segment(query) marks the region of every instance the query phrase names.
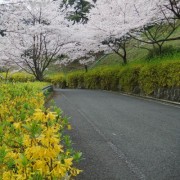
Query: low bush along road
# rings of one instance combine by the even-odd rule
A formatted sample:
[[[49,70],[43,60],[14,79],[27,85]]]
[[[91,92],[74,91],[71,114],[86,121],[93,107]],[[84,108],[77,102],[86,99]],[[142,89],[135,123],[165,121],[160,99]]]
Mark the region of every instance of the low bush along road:
[[[57,89],[54,97],[56,104],[64,110],[64,113],[72,117],[71,121],[73,128],[71,132],[75,148],[83,152],[83,159],[80,164],[80,168],[85,171],[77,178],[83,180],[132,180],[141,179],[164,180],[174,180],[179,179],[180,175],[180,108],[174,106],[162,104],[157,102],[140,99],[133,97],[124,96],[116,93],[101,91],[77,90],[61,90]]]

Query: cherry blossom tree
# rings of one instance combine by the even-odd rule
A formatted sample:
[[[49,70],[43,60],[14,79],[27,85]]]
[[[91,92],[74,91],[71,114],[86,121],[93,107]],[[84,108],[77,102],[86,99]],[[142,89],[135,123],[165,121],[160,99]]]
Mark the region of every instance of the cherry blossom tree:
[[[115,1],[107,0],[100,0],[102,1],[97,1],[95,7],[91,9],[90,13],[88,16],[89,21],[88,21],[87,25],[84,25],[85,31],[86,36],[92,36],[87,38],[93,40],[94,48],[90,50],[95,52],[98,46],[101,45],[102,50],[107,53],[112,51],[119,55],[123,59],[123,63],[126,64],[127,62],[127,45],[131,37],[128,35],[133,31],[134,34],[136,32],[133,30],[138,30],[144,28],[142,27],[158,22],[155,18],[159,12],[157,11],[156,4],[157,0],[113,0]],[[139,36],[139,32],[135,34]]]
[[[73,24],[74,30],[74,32],[78,33],[73,36],[74,42],[72,43],[66,44],[68,45],[63,46],[63,50],[66,54],[66,55],[65,59],[59,62],[56,63],[66,65],[73,63],[74,61],[78,62],[82,65],[84,66],[86,72],[89,64],[91,64],[98,58],[104,54],[104,52],[105,48],[107,53],[108,51],[106,48],[106,46],[97,44],[97,43],[93,38],[91,34],[87,33],[87,29],[85,26],[85,25],[80,24],[76,25],[78,24],[74,25]]]
[[[86,51],[91,51],[95,52],[99,51],[99,46],[101,46],[101,50],[106,53],[113,52],[119,55],[125,65],[127,62],[128,48],[132,37],[137,39],[144,43],[146,42],[157,45],[161,51],[163,45],[165,41],[176,39],[177,38],[171,38],[171,36],[175,31],[180,24],[176,24],[176,20],[174,20],[174,14],[166,8],[170,0],[112,0],[101,0],[96,2],[95,6],[91,10],[88,16],[89,22],[81,28],[81,36],[83,36],[85,43],[84,45],[81,41],[82,47],[87,47]],[[94,2],[91,0],[87,0],[91,3]],[[89,43],[94,45],[92,46],[88,46]],[[146,34],[148,39],[144,39]],[[87,30],[82,30],[84,28]],[[154,31],[158,33],[154,33]],[[141,34],[146,33],[143,35]]]
[[[72,42],[71,36],[73,32],[69,22],[65,18],[65,13],[63,9],[59,9],[58,3],[62,1],[44,0],[37,0],[33,1],[24,1],[11,4],[7,5],[3,15],[3,26],[7,29],[5,38],[3,37],[1,42],[3,47],[0,51],[4,53],[8,58],[10,60],[18,66],[29,73],[33,74],[37,80],[42,81],[45,71],[50,64],[58,60],[58,56],[62,55],[62,47],[67,44]]]
[[[159,49],[160,54],[161,54],[162,48],[165,42],[175,40],[180,40],[180,36],[176,37],[172,37],[173,33],[179,28],[180,24],[180,23],[178,19],[178,14],[180,11],[180,1],[178,0],[160,0],[155,2],[156,6],[156,10],[157,14],[154,17],[152,22],[155,22],[144,26],[145,27],[140,30],[143,34],[144,35],[142,36],[146,38],[137,38],[134,36],[133,38],[138,40],[139,41],[144,43],[153,45],[153,47],[158,47]],[[174,12],[173,10],[174,8]],[[179,8],[179,12],[178,10]]]
[[[176,18],[180,19],[180,0],[167,0],[165,1],[166,0],[162,1],[163,5],[169,10],[173,12]]]
[[[76,10],[80,12],[78,8],[82,6],[84,1],[76,0],[26,0],[13,0],[10,4],[6,5],[2,12],[3,16],[2,26],[6,34],[1,40],[0,53],[13,63],[17,65],[26,71],[33,74],[38,80],[43,80],[44,72],[51,63],[61,63],[68,64],[78,59],[82,64],[86,65],[91,61],[95,60],[98,53],[107,54],[113,52],[119,55],[125,65],[127,62],[127,47],[132,37],[144,41],[143,39],[142,33],[154,26],[163,25],[164,21],[171,18],[174,19],[174,15],[178,14],[179,0],[174,0],[176,5],[168,4],[171,0],[99,0],[92,6],[95,1],[93,0],[86,0],[84,7],[87,5],[89,14],[84,15],[88,20],[86,25],[83,20],[77,20],[77,22],[83,22],[82,24],[78,23],[74,24],[67,19],[67,13],[71,15],[72,10]],[[60,57],[64,54],[64,60],[59,62]],[[155,43],[160,43],[163,39],[158,39]],[[59,6],[64,3],[66,6]],[[176,10],[177,13],[172,12]]]
[[[82,24],[73,25],[77,28],[78,36],[76,33],[77,43],[73,46],[68,46],[68,56],[72,60],[65,61],[69,63],[73,60],[81,59],[80,60],[81,63],[86,64],[91,60],[96,59],[91,57],[95,57],[100,52],[109,53],[114,52],[119,55],[125,65],[127,62],[127,46],[131,38],[132,37],[128,34],[133,31],[133,34],[136,32],[135,29],[142,29],[146,25],[156,21],[152,19],[157,15],[156,3],[154,3],[154,0],[148,1],[150,0],[128,0],[130,1],[122,0],[116,0],[112,1],[108,0],[102,0],[97,2],[93,8],[92,8],[88,17],[89,20],[87,24],[81,25]],[[91,4],[93,4],[93,0],[86,0]],[[138,35],[140,33],[136,33]]]

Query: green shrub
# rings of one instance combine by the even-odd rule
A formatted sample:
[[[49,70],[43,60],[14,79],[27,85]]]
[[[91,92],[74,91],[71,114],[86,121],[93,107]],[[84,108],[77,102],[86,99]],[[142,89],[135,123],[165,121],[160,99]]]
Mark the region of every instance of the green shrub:
[[[153,91],[159,88],[164,88],[179,87],[180,85],[180,62],[165,62],[167,63],[159,64],[155,64],[147,65],[142,68],[140,72],[139,78],[139,82],[141,90],[146,94],[150,94],[154,92]]]
[[[1,72],[0,74],[0,78],[4,79],[6,77],[6,73],[5,72]]]
[[[104,90],[114,90],[114,91],[118,90],[119,86],[119,76],[120,68],[105,68],[104,70],[103,68],[100,74],[100,83],[101,87],[100,88]]]
[[[116,67],[103,67],[97,68],[90,70],[86,73],[82,71],[78,71],[69,73],[66,77],[66,81],[63,75],[55,76],[51,79],[46,81],[54,84],[58,83],[62,84],[67,81],[67,87],[72,88],[100,89],[105,90],[116,90],[120,89],[122,91],[130,93],[139,93],[141,92],[145,94],[150,95],[156,90],[160,88],[180,87],[180,61],[165,61],[162,63],[155,63],[131,64],[126,66]]]
[[[119,72],[119,68],[114,68],[104,67],[102,68],[97,68],[93,70],[91,70],[87,72],[86,73],[81,71],[69,73],[67,76],[67,84],[69,88],[79,88],[94,89],[113,90],[117,90],[118,88],[119,76],[118,78]]]
[[[82,71],[75,71],[77,72],[72,72],[68,74],[67,75],[66,79],[67,83],[67,86],[70,88],[84,88],[84,72]]]
[[[159,71],[159,75],[161,78],[159,80],[159,86],[164,87],[169,87],[167,88],[174,87],[180,87],[180,62],[175,62],[173,63],[165,63],[161,66],[161,70]]]
[[[142,65],[138,65],[134,66],[127,66],[122,69],[119,74],[119,82],[121,89],[121,91],[128,92],[133,92],[134,88],[138,86],[139,86],[139,84],[138,79],[140,70]]]
[[[15,82],[29,82],[27,81],[31,82],[34,82],[35,81],[35,77],[33,75],[26,73],[22,72],[19,72],[9,75],[9,80]]]
[[[95,69],[88,72],[84,74],[84,82],[85,88],[90,89],[100,89],[101,87],[101,72],[99,68],[97,69]]]
[[[166,46],[162,47],[161,53],[160,50],[161,49],[157,48],[157,47],[150,50],[146,57],[147,60],[150,60],[157,57],[161,57],[161,58],[165,56],[168,56],[176,54],[176,53],[180,51],[179,50],[178,48],[174,48],[174,47],[170,45],[171,46]]]
[[[66,86],[66,80],[64,75],[62,74],[53,74],[55,75],[50,75],[44,78],[45,81],[48,82],[52,83],[53,85],[58,87],[61,88],[65,88]]]

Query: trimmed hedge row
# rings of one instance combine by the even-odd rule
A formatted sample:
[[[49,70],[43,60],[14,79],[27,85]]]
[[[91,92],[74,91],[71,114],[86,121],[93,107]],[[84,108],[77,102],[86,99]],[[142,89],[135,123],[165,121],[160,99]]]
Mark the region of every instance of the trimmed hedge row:
[[[84,83],[84,79],[85,79],[84,77],[85,73],[81,71],[76,71],[78,72],[69,73],[66,78],[67,84],[68,87],[71,88],[85,88]]]
[[[111,68],[107,67],[94,69],[86,73],[82,72],[77,72],[69,73],[66,78],[68,88],[83,88],[90,89],[115,90],[120,90],[126,92],[133,93],[138,88],[143,94],[148,95],[152,94],[156,89],[161,88],[169,88],[180,87],[180,62],[176,61],[177,62],[167,62],[156,64],[151,64],[133,65]]]
[[[148,66],[144,66],[141,70],[139,76],[139,85],[145,94],[149,94],[153,93],[154,90],[160,88],[167,88],[180,87],[180,62],[176,62],[172,63],[168,63],[160,64],[157,65],[153,64]]]
[[[15,82],[25,82],[29,81],[30,82],[34,82],[35,81],[35,77],[33,75],[21,72],[17,72],[19,73],[15,73],[9,76],[9,80]]]
[[[85,74],[84,79],[85,88],[90,89],[95,89],[112,90],[117,90],[118,88],[119,72],[119,68],[98,68],[100,69],[96,69]]]
[[[56,74],[54,75],[50,75],[45,77],[44,80],[45,81],[50,83],[57,87],[61,88],[65,88],[66,86],[66,80],[64,75],[62,74]]]
[[[130,93],[139,93],[147,95],[151,95],[160,88],[180,88],[180,61],[168,62],[159,63],[131,65],[114,67],[103,67],[90,70],[86,73],[83,71],[77,71],[69,73],[65,76],[64,74],[56,74],[45,77],[45,81],[50,83],[57,87],[62,88],[77,88],[94,89],[111,90],[116,91],[118,90]],[[15,82],[20,82],[33,81],[35,80],[33,76],[23,73],[17,73],[8,78],[9,80]]]
[[[18,72],[14,73],[9,75],[9,73],[7,79],[11,82],[29,82],[27,81],[31,82],[34,82],[36,80],[34,76],[30,74],[23,72]],[[4,78],[5,78],[6,74],[5,73],[1,73],[0,75]]]

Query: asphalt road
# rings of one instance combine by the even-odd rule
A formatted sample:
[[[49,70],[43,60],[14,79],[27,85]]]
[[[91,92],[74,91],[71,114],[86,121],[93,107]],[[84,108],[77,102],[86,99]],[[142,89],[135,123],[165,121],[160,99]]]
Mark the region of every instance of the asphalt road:
[[[145,100],[134,97],[125,96],[117,93],[102,91],[78,90],[64,90],[56,89],[54,99],[56,103],[64,112],[66,114],[71,117],[71,122],[73,129],[70,134],[74,143],[74,148],[83,151],[83,159],[79,165],[79,168],[85,170],[82,174],[78,176],[77,180],[135,180],[139,179],[146,180],[180,180],[180,107],[162,104],[154,101]]]

